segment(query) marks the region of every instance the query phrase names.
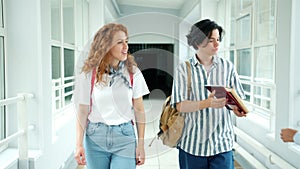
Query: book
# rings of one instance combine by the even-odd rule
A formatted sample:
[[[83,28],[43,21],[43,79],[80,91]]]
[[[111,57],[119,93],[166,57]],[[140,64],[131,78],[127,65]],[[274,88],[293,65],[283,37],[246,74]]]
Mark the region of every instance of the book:
[[[227,98],[227,102],[226,107],[227,108],[231,110],[232,110],[230,106],[230,105],[237,106],[239,110],[244,112],[246,113],[250,112],[249,111],[243,102],[243,101],[239,96],[235,90],[235,89],[217,85],[205,85],[205,88],[211,92],[213,92],[215,89],[215,97],[218,98],[222,98],[226,97]]]

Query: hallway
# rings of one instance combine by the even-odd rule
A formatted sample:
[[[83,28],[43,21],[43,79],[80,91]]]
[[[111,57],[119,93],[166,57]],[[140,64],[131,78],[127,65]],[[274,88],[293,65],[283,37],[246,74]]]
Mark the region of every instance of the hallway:
[[[218,56],[229,61],[234,65],[245,93],[245,103],[250,112],[246,118],[235,118],[235,160],[245,169],[253,168],[264,169],[300,169],[300,146],[295,143],[286,143],[281,138],[281,130],[285,128],[293,128],[300,131],[300,80],[298,76],[300,59],[297,46],[300,35],[300,0],[170,0],[166,1],[156,0],[31,0],[27,1],[13,0],[0,0],[0,169],[76,169],[77,165],[74,160],[74,149],[76,145],[76,117],[72,100],[75,83],[75,71],[88,52],[90,43],[98,29],[108,23],[115,22],[126,26],[128,30],[128,43],[131,54],[135,56],[142,73],[149,77],[151,91],[158,89],[163,90],[165,95],[160,94],[144,102],[147,110],[146,146],[146,164],[138,168],[178,168],[178,153],[176,149],[170,149],[162,145],[159,140],[155,140],[152,146],[147,146],[158,131],[158,122],[163,100],[154,100],[171,94],[169,78],[173,76],[178,65],[182,62],[194,56],[196,51],[187,41],[187,36],[193,24],[203,19],[210,19],[215,21],[226,30],[218,49]]]

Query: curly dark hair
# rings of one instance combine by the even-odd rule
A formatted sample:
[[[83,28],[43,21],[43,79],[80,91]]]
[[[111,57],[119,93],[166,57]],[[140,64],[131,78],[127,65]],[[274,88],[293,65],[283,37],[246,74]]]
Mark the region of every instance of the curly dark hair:
[[[198,45],[202,43],[205,39],[210,38],[213,30],[217,29],[219,30],[220,42],[222,39],[222,35],[223,37],[224,32],[223,28],[213,21],[212,21],[208,19],[204,19],[196,23],[192,26],[190,31],[188,35],[186,35],[188,45],[193,47],[196,50],[198,50]]]

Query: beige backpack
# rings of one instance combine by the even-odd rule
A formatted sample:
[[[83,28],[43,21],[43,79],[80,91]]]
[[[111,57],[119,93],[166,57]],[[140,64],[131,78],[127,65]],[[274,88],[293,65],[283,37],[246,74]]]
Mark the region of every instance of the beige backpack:
[[[164,104],[162,108],[162,115],[161,113],[159,128],[160,130],[157,135],[162,141],[164,145],[166,145],[172,148],[177,146],[177,145],[181,138],[182,133],[184,126],[184,116],[174,108],[172,108],[170,104],[171,99],[171,95],[167,97]],[[189,99],[191,88],[191,70],[189,61],[186,61],[187,68],[188,72],[188,97]]]

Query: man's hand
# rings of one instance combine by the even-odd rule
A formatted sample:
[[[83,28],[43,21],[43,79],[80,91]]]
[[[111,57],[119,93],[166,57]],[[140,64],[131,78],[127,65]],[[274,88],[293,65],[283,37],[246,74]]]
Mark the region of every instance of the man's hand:
[[[284,128],[286,129],[282,129],[280,135],[281,135],[281,139],[285,142],[294,142],[293,138],[294,136],[297,132],[298,131],[290,128]]]
[[[234,106],[233,105],[232,110],[235,114],[236,116],[241,117],[246,117],[246,113],[242,111],[239,110],[237,106]]]
[[[221,108],[225,106],[227,101],[225,97],[223,98],[215,98],[215,89],[209,96],[208,98],[210,102],[210,107],[215,108]]]

